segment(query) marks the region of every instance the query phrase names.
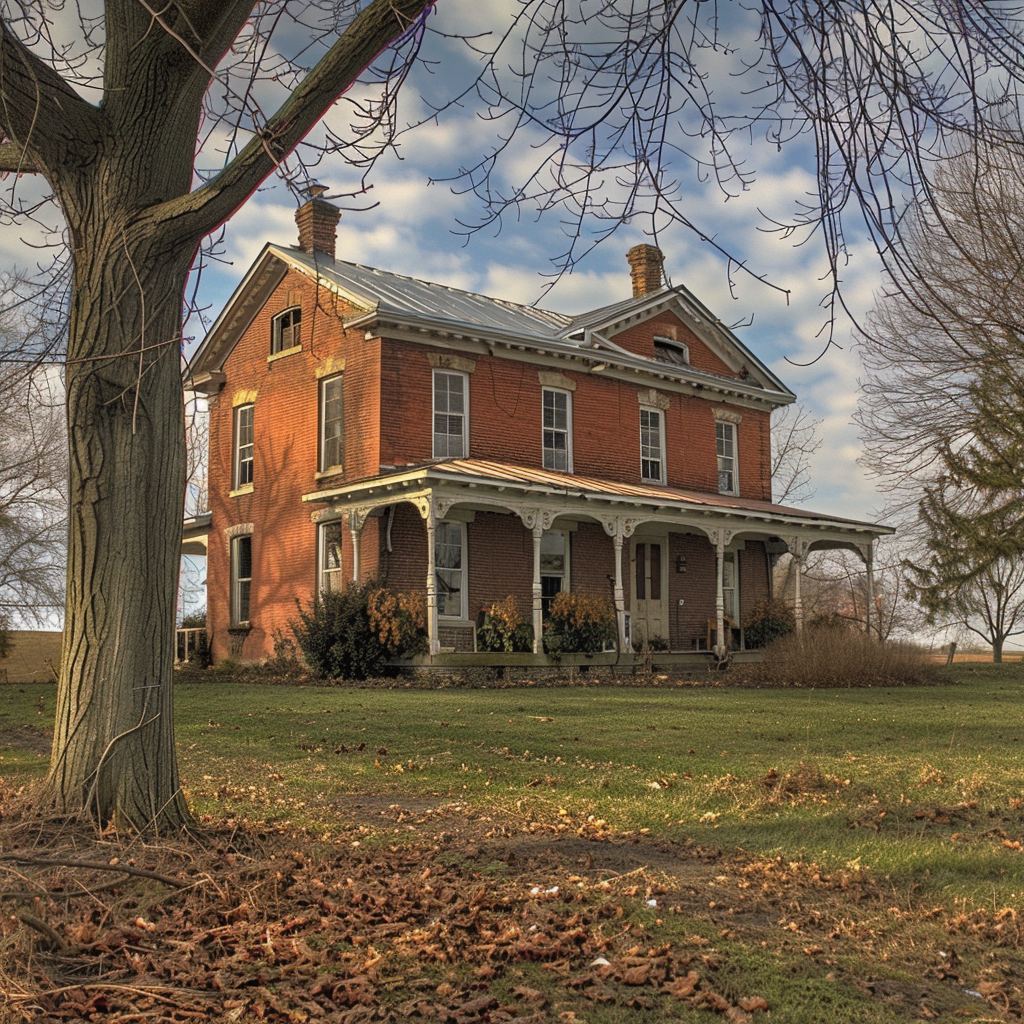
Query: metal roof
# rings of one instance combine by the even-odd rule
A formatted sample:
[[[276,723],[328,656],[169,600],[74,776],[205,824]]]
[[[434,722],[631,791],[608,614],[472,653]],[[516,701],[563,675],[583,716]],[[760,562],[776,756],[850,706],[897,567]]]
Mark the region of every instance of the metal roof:
[[[455,324],[473,324],[494,330],[545,335],[556,339],[572,321],[571,317],[543,309],[494,298],[361,265],[312,255],[298,248],[271,246],[271,250],[327,280],[357,299],[372,301],[378,313],[427,315],[436,320],[447,320]]]
[[[888,534],[896,531],[887,526],[834,517],[823,513],[779,505],[766,501],[669,487],[622,483],[605,479],[556,472],[480,459],[450,459],[396,469],[372,478],[305,495],[305,501],[324,502],[370,489],[388,490],[396,484],[418,484],[429,481],[439,482],[492,484],[499,487],[509,486],[587,500],[635,502],[639,505],[671,506],[680,511],[698,511],[728,515],[750,515],[764,519],[779,519],[826,528]]]

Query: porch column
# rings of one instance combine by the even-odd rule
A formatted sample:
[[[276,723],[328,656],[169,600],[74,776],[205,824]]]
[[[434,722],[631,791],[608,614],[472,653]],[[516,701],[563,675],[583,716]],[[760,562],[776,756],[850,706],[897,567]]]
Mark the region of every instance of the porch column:
[[[438,625],[437,589],[435,556],[436,534],[436,514],[432,500],[428,505],[427,513],[425,517],[427,544],[427,567],[426,590],[428,649],[430,654],[435,655],[440,653],[440,645]]]
[[[365,521],[365,517],[361,517],[355,512],[349,513],[349,524],[353,554],[352,569],[352,581],[357,585],[359,581],[360,556],[361,544],[361,531]]]
[[[724,556],[725,542],[721,531],[715,531],[716,563],[716,641],[714,653],[719,658],[723,658],[728,648],[724,638],[725,619],[724,598]]]
[[[793,558],[795,567],[794,590],[794,608],[795,630],[798,637],[802,635],[803,629],[803,612],[801,594],[801,581],[803,558],[798,554],[794,553]]]
[[[866,567],[866,598],[865,621],[865,631],[867,635],[871,636],[871,621],[874,602],[873,567],[873,554],[874,540],[868,542],[864,556]]]
[[[539,523],[532,528],[533,550],[532,610],[532,621],[534,633],[533,652],[538,655],[543,652],[542,632],[543,628],[542,594],[541,573],[541,544],[544,531],[543,523]]]
[[[624,593],[622,569],[622,561],[624,542],[623,532],[621,526],[614,532],[613,539],[615,570],[613,596],[616,615],[619,645],[619,652],[628,652],[630,648],[626,641],[625,630],[625,616]]]

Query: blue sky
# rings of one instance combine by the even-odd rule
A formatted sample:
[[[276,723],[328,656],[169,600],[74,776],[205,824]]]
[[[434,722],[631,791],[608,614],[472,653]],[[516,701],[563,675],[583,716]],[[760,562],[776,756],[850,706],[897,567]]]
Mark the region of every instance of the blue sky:
[[[737,145],[737,153],[757,175],[753,187],[728,199],[685,161],[673,169],[693,218],[721,246],[743,257],[753,272],[790,291],[788,297],[743,273],[729,278],[725,261],[715,250],[681,225],[667,225],[658,236],[670,281],[686,285],[727,324],[791,387],[817,420],[823,444],[810,469],[816,496],[806,504],[826,513],[853,518],[876,518],[883,503],[856,462],[860,445],[851,419],[856,407],[859,367],[848,321],[839,321],[833,346],[823,356],[826,313],[819,304],[828,290],[823,251],[816,236],[798,246],[766,230],[772,219],[788,221],[813,188],[811,153],[800,141],[780,151],[763,141]],[[650,240],[643,217],[624,225],[546,292],[555,259],[569,244],[557,211],[538,219],[532,210],[464,238],[459,224],[476,221],[481,211],[472,196],[456,194],[447,184],[428,184],[476,158],[493,139],[493,127],[467,108],[401,137],[398,153],[382,158],[371,175],[372,189],[358,205],[374,208],[345,211],[338,232],[338,257],[470,290],[575,314],[630,295],[626,250],[638,242]],[[212,320],[267,240],[291,245],[296,240],[294,196],[283,185],[267,182],[226,225],[222,263],[212,265],[203,275],[198,296]],[[451,63],[451,42],[435,35],[428,43],[444,61],[445,74],[419,75],[408,82],[399,120],[415,120],[426,112],[420,94],[440,95],[469,68],[464,55]],[[846,300],[856,312],[867,311],[879,282],[878,263],[869,242],[854,239],[843,277]],[[515,10],[512,0],[481,4],[466,0],[444,0],[431,27],[487,28],[486,20]],[[35,231],[6,229],[0,233],[0,267],[33,266],[40,258]],[[499,172],[499,181],[508,186],[528,172],[541,139],[526,132]],[[333,194],[358,188],[359,173],[337,158],[327,157],[313,173]],[[745,104],[743,79],[716,76],[718,102]],[[15,184],[24,197],[39,191],[40,185],[26,177]],[[203,325],[192,321],[186,332],[201,337]],[[217,161],[214,145],[202,155],[205,162]],[[344,124],[342,110],[332,121]],[[59,214],[48,217],[59,228]],[[270,94],[263,107],[273,109]]]

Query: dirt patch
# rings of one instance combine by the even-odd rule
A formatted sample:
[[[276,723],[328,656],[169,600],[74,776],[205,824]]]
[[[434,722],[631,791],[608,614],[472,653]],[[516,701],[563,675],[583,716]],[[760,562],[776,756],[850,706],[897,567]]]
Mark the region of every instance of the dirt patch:
[[[52,745],[52,730],[30,724],[19,726],[0,726],[0,749],[21,750],[44,757],[49,757]]]

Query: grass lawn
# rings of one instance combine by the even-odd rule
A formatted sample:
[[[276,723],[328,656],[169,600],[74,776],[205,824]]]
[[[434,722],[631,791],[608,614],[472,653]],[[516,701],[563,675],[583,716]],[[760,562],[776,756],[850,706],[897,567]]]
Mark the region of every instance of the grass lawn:
[[[645,983],[626,983],[627,959],[688,949],[677,966],[711,978],[737,1020],[765,1014],[743,996],[764,996],[775,1019],[784,1021],[1021,1020],[1024,971],[1017,914],[1024,903],[1024,670],[1014,666],[955,666],[949,685],[916,689],[762,690],[721,687],[449,689],[298,688],[217,682],[187,683],[176,689],[177,736],[183,781],[196,814],[213,824],[245,823],[286,836],[300,832],[343,856],[408,863],[428,854],[444,868],[503,893],[537,879],[531,909],[516,904],[521,919],[573,890],[617,907],[635,936],[605,953],[616,997],[586,999],[553,975],[533,957],[501,976],[539,993],[535,1020],[721,1020],[712,999],[672,1003],[668,995],[627,1006],[620,993],[643,994]],[[43,684],[0,687],[0,776],[8,786],[41,776],[55,688]],[[477,978],[427,974],[431,984],[481,988]]]

